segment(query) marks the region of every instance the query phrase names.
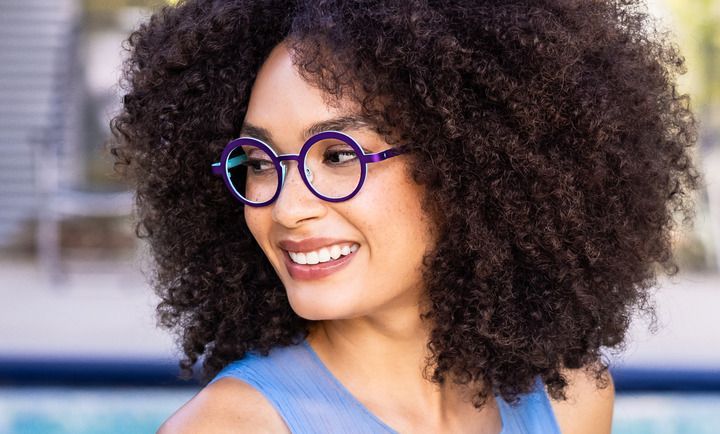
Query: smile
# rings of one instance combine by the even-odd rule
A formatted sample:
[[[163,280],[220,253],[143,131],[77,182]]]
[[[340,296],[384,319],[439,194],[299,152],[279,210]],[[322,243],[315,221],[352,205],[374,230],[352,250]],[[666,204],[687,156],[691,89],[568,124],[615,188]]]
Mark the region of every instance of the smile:
[[[337,257],[333,259],[331,249],[324,248],[317,251],[297,253],[293,252],[283,251],[286,266],[291,277],[297,280],[307,280],[318,279],[334,273],[346,267],[356,255],[359,248],[359,244],[354,244],[340,249],[340,254],[335,250]],[[328,255],[326,261],[320,262],[320,255],[323,250],[325,251],[322,258],[323,259]],[[310,263],[303,264],[297,263],[294,261],[303,259]],[[295,256],[295,260],[290,256]],[[317,258],[318,262],[314,263]]]
[[[310,264],[310,265],[332,261],[336,260],[342,256],[346,256],[356,251],[359,247],[359,245],[355,243],[350,244],[337,244],[319,249],[314,251],[302,252],[296,252],[288,251],[289,255],[293,262],[303,265]]]

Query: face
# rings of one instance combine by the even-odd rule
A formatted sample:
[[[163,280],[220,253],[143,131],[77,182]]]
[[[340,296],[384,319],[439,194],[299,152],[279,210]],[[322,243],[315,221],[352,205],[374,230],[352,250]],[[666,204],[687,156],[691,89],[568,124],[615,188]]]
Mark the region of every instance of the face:
[[[288,162],[285,182],[277,199],[272,204],[262,207],[245,206],[244,215],[249,228],[283,283],[292,308],[301,317],[312,320],[343,319],[389,314],[396,309],[416,309],[422,290],[421,263],[424,253],[433,247],[432,227],[421,208],[422,189],[410,179],[406,155],[400,155],[380,162],[368,164],[365,182],[360,192],[347,201],[334,203],[323,200],[312,193],[303,182],[295,161]],[[280,43],[271,53],[259,72],[253,87],[243,127],[243,135],[251,135],[254,126],[267,131],[267,143],[279,154],[298,153],[308,137],[305,132],[310,125],[357,113],[352,102],[344,100],[330,106],[325,103],[322,92],[303,80],[293,65],[286,45]],[[367,153],[381,152],[391,147],[368,126],[356,125],[343,128],[343,132],[353,137]],[[294,264],[288,250],[298,259],[296,253],[305,253],[305,261],[314,262],[311,251],[318,252],[320,260],[328,258],[320,249],[327,245],[331,261],[314,265]]]

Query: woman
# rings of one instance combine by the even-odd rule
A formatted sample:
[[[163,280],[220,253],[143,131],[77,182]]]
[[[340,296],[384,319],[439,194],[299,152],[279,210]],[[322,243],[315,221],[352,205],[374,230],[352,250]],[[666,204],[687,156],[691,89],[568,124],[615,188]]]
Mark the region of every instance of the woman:
[[[150,240],[161,325],[176,330],[185,356],[180,365],[187,377],[201,356],[203,389],[163,424],[159,433],[260,432],[609,433],[614,391],[601,348],[620,348],[634,310],[654,314],[648,292],[659,264],[668,273],[677,272],[669,249],[674,210],[691,214],[690,194],[699,182],[688,151],[696,136],[686,96],[677,94],[675,79],[684,62],[670,44],[649,29],[649,19],[634,2],[502,1],[188,0],[159,11],[129,37],[124,110],[111,122],[118,141],[111,150],[137,190],[139,236]]]

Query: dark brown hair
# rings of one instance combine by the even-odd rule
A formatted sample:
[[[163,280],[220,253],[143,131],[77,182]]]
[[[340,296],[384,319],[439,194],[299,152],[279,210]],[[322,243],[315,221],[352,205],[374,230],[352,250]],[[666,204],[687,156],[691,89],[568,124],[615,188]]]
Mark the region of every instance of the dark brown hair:
[[[622,348],[630,320],[638,310],[655,318],[650,291],[658,271],[677,273],[669,241],[676,211],[689,222],[693,213],[691,194],[701,181],[688,152],[697,137],[688,97],[677,92],[676,75],[683,72],[684,60],[637,1],[305,0],[189,0],[159,10],[128,37],[123,85],[126,90],[122,112],[112,120],[116,166],[137,188],[137,235],[148,240],[154,262],[152,284],[162,300],[157,309],[160,325],[175,331],[185,356],[180,365],[186,375],[202,357],[204,382],[250,349],[266,353],[273,347],[297,343],[311,322],[293,313],[279,278],[246,226],[242,207],[209,170],[226,143],[239,135],[255,74],[274,45],[290,40],[295,61],[304,78],[333,96],[351,95],[390,141],[407,143],[413,160],[412,177],[427,190],[423,205],[441,232],[439,244],[425,259],[424,275],[430,304],[423,316],[431,323],[432,380],[483,381],[511,402],[531,389],[534,376],[541,376],[555,400],[565,396],[563,368],[592,367],[600,384],[608,365],[600,348]],[[487,395],[486,389],[475,391],[480,406]]]

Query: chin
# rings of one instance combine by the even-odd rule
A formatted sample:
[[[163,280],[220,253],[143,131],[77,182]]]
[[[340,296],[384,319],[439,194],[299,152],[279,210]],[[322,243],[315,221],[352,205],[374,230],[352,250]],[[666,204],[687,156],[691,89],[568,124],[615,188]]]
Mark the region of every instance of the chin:
[[[289,303],[294,312],[299,316],[305,319],[315,321],[323,320],[346,319],[359,316],[358,307],[358,302],[351,299],[341,297],[337,297],[337,287],[332,289],[336,293],[336,297],[326,294],[317,288],[305,287],[307,288],[287,288],[287,294]]]

